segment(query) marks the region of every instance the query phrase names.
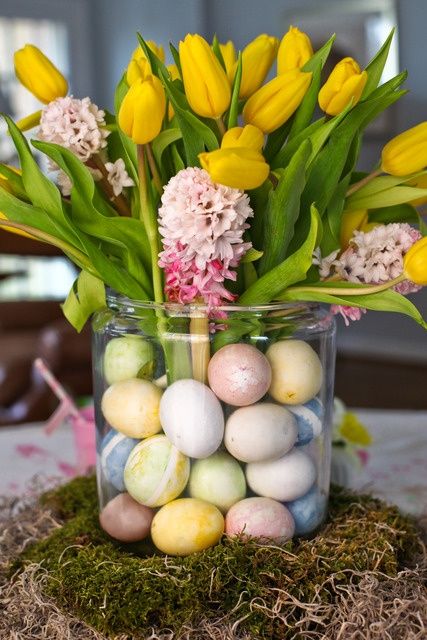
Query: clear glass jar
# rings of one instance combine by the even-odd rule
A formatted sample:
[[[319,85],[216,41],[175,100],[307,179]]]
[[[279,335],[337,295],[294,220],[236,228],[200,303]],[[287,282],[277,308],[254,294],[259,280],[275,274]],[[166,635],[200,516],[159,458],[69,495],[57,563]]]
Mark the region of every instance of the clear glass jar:
[[[309,535],[321,525],[327,511],[331,458],[331,431],[335,353],[335,324],[332,316],[318,305],[278,303],[248,307],[229,305],[213,311],[202,305],[157,304],[134,301],[109,293],[108,308],[96,314],[93,320],[93,356],[97,437],[97,470],[101,525],[110,536],[125,543],[146,542],[142,547],[173,555],[187,555],[217,544],[224,534],[259,538],[281,544],[295,535]]]

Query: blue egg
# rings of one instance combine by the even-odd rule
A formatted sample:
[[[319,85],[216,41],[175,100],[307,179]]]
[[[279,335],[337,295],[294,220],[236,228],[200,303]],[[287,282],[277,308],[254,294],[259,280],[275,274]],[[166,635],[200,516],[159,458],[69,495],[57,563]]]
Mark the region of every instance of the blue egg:
[[[320,493],[316,486],[303,496],[291,502],[285,503],[285,505],[293,516],[295,523],[295,535],[303,535],[312,532],[321,524],[326,514],[326,507],[327,501],[326,496]]]
[[[298,436],[295,445],[298,446],[302,446],[307,444],[315,437],[319,436],[322,432],[323,428],[322,421],[323,421],[324,409],[323,405],[318,398],[314,398],[303,405],[287,405],[286,407],[294,416],[296,418],[298,430]]]
[[[119,491],[125,491],[124,477],[123,477],[125,465],[132,450],[141,440],[130,438],[112,429],[104,437],[101,444],[101,464],[102,470],[107,480]]]

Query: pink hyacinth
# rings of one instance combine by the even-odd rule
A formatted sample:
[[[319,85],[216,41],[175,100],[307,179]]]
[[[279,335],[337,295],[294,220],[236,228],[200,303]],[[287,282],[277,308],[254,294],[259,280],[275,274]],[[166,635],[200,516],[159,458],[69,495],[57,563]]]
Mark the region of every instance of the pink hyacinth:
[[[346,326],[349,326],[350,321],[356,321],[361,319],[362,315],[366,313],[366,309],[362,308],[349,306],[339,305],[331,305],[331,312],[335,315],[340,314],[343,318]]]
[[[243,233],[249,226],[245,221],[253,215],[248,196],[240,190],[213,183],[206,171],[195,167],[191,167],[181,171],[173,177],[165,188],[162,198],[162,205],[159,210],[159,229],[163,239],[164,251],[159,254],[159,265],[165,269],[166,282],[165,291],[169,300],[187,304],[199,298],[211,307],[219,306],[222,302],[235,300],[235,296],[228,291],[224,285],[224,280],[236,280],[236,272],[230,269],[237,267],[241,258],[252,245],[243,241]]]

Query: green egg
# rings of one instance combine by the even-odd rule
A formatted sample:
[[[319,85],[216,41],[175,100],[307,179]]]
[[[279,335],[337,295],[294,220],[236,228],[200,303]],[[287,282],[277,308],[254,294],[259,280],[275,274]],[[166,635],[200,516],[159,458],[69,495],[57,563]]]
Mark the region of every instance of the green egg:
[[[133,378],[144,377],[150,377],[144,374],[152,361],[154,356],[153,348],[151,344],[139,336],[127,335],[110,340],[105,350],[104,359],[104,377],[109,385],[118,382]]]
[[[192,497],[204,500],[214,505],[224,513],[234,504],[245,497],[246,493],[246,480],[242,469],[237,461],[231,456],[224,452],[217,452],[207,458],[198,460],[193,465],[191,471],[189,485],[189,492]]]

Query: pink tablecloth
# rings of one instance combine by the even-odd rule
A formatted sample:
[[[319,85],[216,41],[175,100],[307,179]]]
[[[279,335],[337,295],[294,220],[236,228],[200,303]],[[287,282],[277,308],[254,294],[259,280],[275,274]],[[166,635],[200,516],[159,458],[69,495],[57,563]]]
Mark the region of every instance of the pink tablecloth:
[[[368,410],[357,410],[357,414],[363,423],[367,425],[374,438],[367,466],[362,469],[352,466],[347,459],[339,460],[340,466],[345,469],[342,478],[347,486],[360,490],[365,490],[399,506],[402,510],[417,515],[427,512],[427,412]],[[73,477],[77,468],[75,444],[72,430],[64,424],[52,436],[46,436],[40,423],[0,429],[0,494],[19,494],[32,489],[34,476],[46,485],[59,477],[66,479]]]

